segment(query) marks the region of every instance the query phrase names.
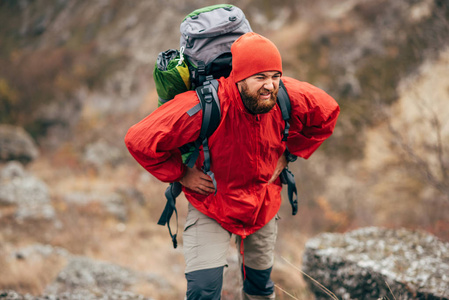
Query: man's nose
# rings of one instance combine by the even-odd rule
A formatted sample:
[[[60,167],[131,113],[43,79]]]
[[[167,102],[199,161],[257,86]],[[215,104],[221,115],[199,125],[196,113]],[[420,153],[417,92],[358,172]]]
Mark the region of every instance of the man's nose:
[[[268,90],[274,90],[274,81],[271,79],[267,79],[264,83],[264,88]]]

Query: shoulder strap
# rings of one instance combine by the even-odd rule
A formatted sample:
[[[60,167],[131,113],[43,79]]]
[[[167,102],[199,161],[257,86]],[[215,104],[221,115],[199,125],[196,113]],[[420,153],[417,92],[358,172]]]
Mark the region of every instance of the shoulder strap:
[[[210,168],[210,153],[208,145],[208,137],[210,137],[219,125],[221,117],[220,104],[217,93],[219,84],[217,80],[208,79],[203,85],[195,89],[200,101],[200,107],[203,111],[202,123],[199,137],[194,143],[195,149],[186,162],[188,167],[193,167],[199,155],[199,150],[200,146],[203,146],[204,157],[203,172],[211,177],[211,178],[217,191],[217,187],[214,175]],[[167,202],[163,212],[158,222],[158,224],[163,226],[167,224],[174,248],[177,248],[177,231],[173,234],[171,230],[169,220],[175,211],[176,221],[178,218],[176,207],[176,197],[182,192],[182,186],[178,181],[170,184],[165,193],[167,200]],[[187,112],[190,116],[199,111],[199,108],[196,106]]]
[[[195,149],[186,162],[188,167],[193,167],[199,155],[199,149],[202,144],[205,157],[205,167],[210,170],[210,156],[208,152],[209,148],[204,149],[204,144],[207,143],[207,139],[211,136],[218,126],[220,122],[221,117],[220,104],[217,93],[218,87],[218,80],[209,80],[204,83],[204,85],[196,88],[196,92],[200,101],[201,108],[203,112],[202,123],[199,136],[195,143]]]
[[[201,139],[207,138],[211,136],[218,126],[220,122],[221,116],[220,104],[217,93],[219,84],[217,80],[213,79],[205,82],[203,86],[197,88],[196,91],[200,100],[203,112],[203,121],[200,136]]]
[[[291,117],[291,104],[290,99],[284,84],[281,79],[280,83],[278,95],[277,102],[281,110],[282,116],[285,122],[285,126],[282,141],[287,141],[290,126],[289,121]],[[286,167],[280,174],[281,181],[283,184],[287,184],[288,190],[288,195],[289,201],[292,207],[292,214],[295,215],[298,209],[297,192],[296,184],[293,173]]]
[[[282,142],[283,141],[287,141],[290,126],[289,122],[291,114],[291,105],[289,96],[286,90],[285,86],[281,80],[280,82],[278,95],[277,100],[277,102],[281,110],[282,115],[283,119],[285,121],[285,125]]]
[[[182,185],[178,182],[174,182],[169,185],[165,192],[165,196],[167,200],[166,205],[162,214],[157,224],[163,226],[167,225],[169,232],[170,236],[171,236],[174,248],[177,248],[178,221],[178,215],[176,207],[176,199],[182,191]],[[170,219],[174,213],[175,211],[176,219],[176,231],[173,235],[170,225]]]
[[[208,142],[208,138],[211,136],[218,126],[220,122],[221,116],[220,104],[217,92],[219,84],[217,80],[209,78],[207,78],[208,80],[204,82],[204,85],[195,89],[200,100],[203,113],[202,124],[199,137],[195,143],[195,149],[190,158],[187,160],[187,165],[192,168],[198,157],[200,147],[202,144],[204,154],[203,171],[206,174],[212,179],[216,192],[217,190],[217,186],[214,174],[210,169],[211,164],[211,160]]]

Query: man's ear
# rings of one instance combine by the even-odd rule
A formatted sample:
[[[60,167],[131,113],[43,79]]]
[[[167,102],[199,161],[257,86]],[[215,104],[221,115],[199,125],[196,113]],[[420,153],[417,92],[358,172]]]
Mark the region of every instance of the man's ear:
[[[241,94],[243,86],[245,84],[245,80],[242,80],[236,83],[239,93],[240,92]]]

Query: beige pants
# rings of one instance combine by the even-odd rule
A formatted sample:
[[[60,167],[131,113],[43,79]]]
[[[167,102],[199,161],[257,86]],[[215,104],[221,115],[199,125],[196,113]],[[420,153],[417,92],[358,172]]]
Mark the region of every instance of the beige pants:
[[[229,247],[232,234],[223,228],[214,220],[204,215],[189,204],[189,209],[183,235],[183,244],[186,267],[186,273],[225,266],[227,266],[227,262],[226,258]],[[239,259],[240,263],[244,260],[245,266],[255,270],[265,270],[269,269],[273,266],[274,258],[274,249],[277,233],[277,222],[275,217],[269,223],[255,233],[247,237],[243,241],[243,256],[239,253]],[[242,290],[242,299],[275,299],[274,291],[271,295],[249,295]],[[241,238],[236,236],[237,249],[241,249]]]

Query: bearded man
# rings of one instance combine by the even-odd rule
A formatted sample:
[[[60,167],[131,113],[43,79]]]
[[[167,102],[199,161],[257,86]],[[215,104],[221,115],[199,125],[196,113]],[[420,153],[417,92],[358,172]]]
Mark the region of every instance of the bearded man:
[[[178,148],[199,138],[202,119],[202,112],[191,116],[185,113],[200,102],[194,90],[179,95],[156,110],[142,121],[130,128],[125,138],[125,142],[131,154],[144,168],[163,182],[180,182],[183,186],[183,191],[189,203],[189,208],[183,235],[183,246],[186,265],[187,299],[220,299],[224,269],[231,236],[235,235],[238,246],[243,277],[242,299],[275,299],[274,284],[270,278],[274,260],[274,249],[277,233],[277,216],[281,203],[281,183],[278,176],[288,163],[287,157],[298,156],[307,159],[333,132],[339,113],[339,107],[335,100],[323,91],[309,84],[282,75],[282,60],[278,49],[270,40],[251,31],[237,39],[232,46],[232,71],[229,77],[219,79],[218,96],[220,100],[221,122],[209,140],[209,148],[212,159],[211,169],[215,175],[217,190],[209,176],[201,171],[202,159],[198,159],[194,168],[189,168],[182,163],[181,154]],[[285,124],[280,110],[276,103],[281,77],[290,98],[291,107],[290,131],[287,141],[282,141]]]

